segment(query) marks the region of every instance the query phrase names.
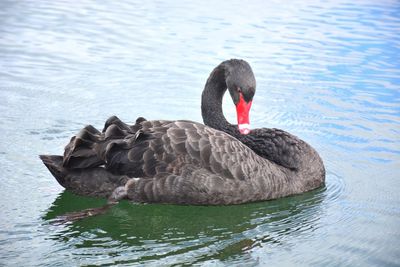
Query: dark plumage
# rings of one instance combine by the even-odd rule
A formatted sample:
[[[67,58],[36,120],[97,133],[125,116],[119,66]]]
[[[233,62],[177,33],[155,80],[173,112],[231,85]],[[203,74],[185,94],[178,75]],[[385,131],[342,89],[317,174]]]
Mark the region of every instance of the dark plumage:
[[[222,97],[228,87],[235,105],[241,98],[250,103],[255,92],[255,79],[250,67],[245,61],[236,60],[222,62],[211,74],[202,95],[202,110],[204,121],[207,126],[191,121],[148,121],[139,117],[135,124],[130,126],[122,122],[115,116],[108,119],[101,133],[92,126],[86,126],[77,136],[73,137],[65,149],[64,156],[40,156],[44,163],[62,186],[78,194],[93,196],[109,197],[116,201],[123,198],[127,198],[137,202],[153,202],[204,205],[236,204],[277,198],[300,193],[314,189],[324,184],[325,172],[322,161],[316,152],[305,142],[290,134],[278,129],[256,129],[243,136],[236,126],[228,123],[222,113]]]

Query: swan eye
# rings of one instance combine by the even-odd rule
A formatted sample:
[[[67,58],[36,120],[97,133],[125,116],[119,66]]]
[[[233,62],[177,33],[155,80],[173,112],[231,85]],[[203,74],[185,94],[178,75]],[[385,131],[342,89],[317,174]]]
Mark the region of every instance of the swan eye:
[[[240,87],[238,87],[237,90],[238,93],[241,93],[242,91]]]
[[[254,96],[255,92],[255,89],[252,87],[250,87],[249,90],[250,94]]]

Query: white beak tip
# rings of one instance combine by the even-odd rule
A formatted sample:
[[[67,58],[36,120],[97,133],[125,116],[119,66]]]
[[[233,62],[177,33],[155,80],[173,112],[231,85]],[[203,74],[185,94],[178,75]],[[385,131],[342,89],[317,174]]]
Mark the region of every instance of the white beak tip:
[[[251,125],[247,124],[239,124],[238,126],[240,133],[245,135],[250,133],[250,128],[249,126]]]

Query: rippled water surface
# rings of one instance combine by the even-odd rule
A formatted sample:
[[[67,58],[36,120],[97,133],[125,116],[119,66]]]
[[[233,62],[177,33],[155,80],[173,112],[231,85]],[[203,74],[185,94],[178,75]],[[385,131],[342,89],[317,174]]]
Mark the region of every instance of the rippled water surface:
[[[400,259],[400,1],[249,1],[107,1],[3,1],[0,6],[0,266],[155,265],[189,264],[239,266],[399,266]],[[317,149],[324,160],[327,171],[327,187],[303,195],[260,203],[222,207],[200,207],[165,205],[138,205],[123,201],[104,215],[66,224],[53,223],[54,218],[67,212],[103,205],[105,200],[80,197],[64,191],[38,159],[37,154],[60,154],[70,137],[88,123],[100,128],[106,119],[114,114],[127,121],[134,121],[139,115],[151,119],[187,119],[201,121],[200,94],[210,72],[220,61],[234,57],[246,59],[253,67],[258,85],[251,115],[253,127],[277,127],[298,135]],[[226,116],[234,122],[234,108],[229,98],[225,100],[224,109]]]

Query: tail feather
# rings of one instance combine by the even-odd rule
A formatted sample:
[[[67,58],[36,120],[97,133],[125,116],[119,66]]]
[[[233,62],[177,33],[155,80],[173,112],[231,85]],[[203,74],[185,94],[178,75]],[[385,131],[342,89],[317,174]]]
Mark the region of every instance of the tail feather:
[[[125,184],[129,179],[129,177],[122,175],[115,175],[101,167],[88,168],[84,169],[69,169],[62,166],[63,156],[47,155],[39,155],[40,158],[61,186],[79,195],[99,197],[107,197],[111,195],[114,189]]]
[[[69,168],[80,169],[93,167],[98,166],[104,164],[104,161],[98,157],[98,153],[99,145],[102,141],[102,137],[100,132],[92,126],[88,125],[81,130],[76,136],[72,137],[69,143],[65,148],[63,160],[63,166]]]
[[[131,127],[123,122],[115,116],[108,119],[102,132],[99,131],[94,127],[90,125],[85,126],[76,136],[72,137],[70,141],[65,148],[63,159],[63,167],[70,169],[83,169],[97,167],[106,164],[105,155],[106,149],[111,142],[121,143],[128,135],[136,134],[138,138],[144,134],[138,133],[142,127],[139,123],[144,121],[144,118],[138,118],[136,124]]]
[[[40,155],[40,158],[61,186],[77,194],[89,196],[108,197],[112,193],[114,189],[125,184],[129,178],[126,174],[127,172],[121,171],[120,165],[129,164],[129,159],[118,157],[122,152],[123,156],[130,148],[152,137],[152,133],[145,133],[141,130],[142,126],[139,123],[145,120],[139,117],[135,126],[130,127],[122,122],[115,116],[108,119],[102,133],[90,125],[83,128],[76,136],[72,137],[69,143],[65,148],[64,156],[50,155]],[[115,164],[115,158],[118,158],[117,164]]]
[[[67,174],[66,170],[63,166],[63,158],[62,156],[54,155],[39,155],[40,158],[44,164],[56,179],[61,186],[66,187],[65,184],[65,178]]]

